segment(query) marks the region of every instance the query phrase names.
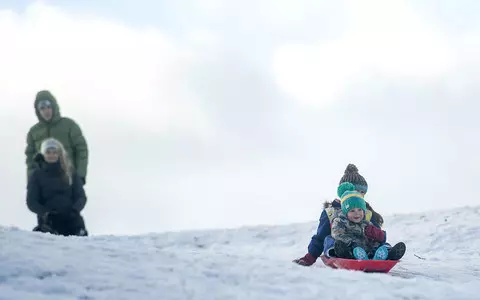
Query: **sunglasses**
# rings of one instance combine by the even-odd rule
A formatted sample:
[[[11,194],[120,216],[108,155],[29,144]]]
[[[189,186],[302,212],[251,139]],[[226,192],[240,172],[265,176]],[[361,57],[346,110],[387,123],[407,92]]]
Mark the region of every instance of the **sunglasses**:
[[[42,109],[51,108],[52,106],[50,102],[51,101],[45,100],[43,101],[41,101],[38,106],[39,109]]]

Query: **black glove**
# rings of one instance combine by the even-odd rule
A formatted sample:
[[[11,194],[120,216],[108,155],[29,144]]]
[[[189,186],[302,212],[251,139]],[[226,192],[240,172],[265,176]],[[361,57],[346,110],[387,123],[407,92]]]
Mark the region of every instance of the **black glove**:
[[[347,245],[352,249],[353,249],[359,246],[358,245],[358,244],[352,241]]]

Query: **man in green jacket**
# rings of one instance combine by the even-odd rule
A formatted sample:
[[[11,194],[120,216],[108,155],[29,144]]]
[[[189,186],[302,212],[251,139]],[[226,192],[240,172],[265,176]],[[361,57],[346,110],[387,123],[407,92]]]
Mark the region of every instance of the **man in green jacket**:
[[[57,101],[50,91],[46,90],[42,90],[37,93],[34,104],[35,111],[39,122],[31,127],[27,135],[27,144],[25,152],[26,156],[27,173],[28,177],[37,165],[34,161],[34,156],[39,152],[42,141],[50,137],[57,139],[62,143],[71,161],[83,183],[85,186],[87,173],[88,159],[88,149],[86,141],[78,124],[70,118],[62,117],[60,113],[60,109]]]

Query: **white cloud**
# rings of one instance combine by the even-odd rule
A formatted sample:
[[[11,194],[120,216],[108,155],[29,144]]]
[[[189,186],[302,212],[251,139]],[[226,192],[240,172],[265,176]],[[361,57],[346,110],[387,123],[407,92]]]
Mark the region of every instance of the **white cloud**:
[[[346,27],[343,34],[333,39],[319,41],[314,44],[286,44],[277,48],[272,58],[278,85],[293,97],[308,107],[325,108],[339,100],[349,84],[364,80],[371,72],[392,78],[423,80],[436,79],[451,70],[457,58],[455,50],[444,35],[418,12],[414,11],[406,2],[390,2],[371,0],[373,1],[351,1],[345,6],[344,15],[340,16]],[[330,28],[318,28],[319,32]]]
[[[0,63],[3,67],[0,77],[6,89],[15,93],[23,90],[22,98],[12,103],[27,103],[30,107],[35,91],[42,89],[50,89],[58,98],[63,112],[74,112],[78,117],[86,115],[110,119],[114,116],[127,123],[131,122],[143,129],[163,133],[173,130],[179,130],[187,134],[208,135],[211,129],[202,109],[190,101],[191,95],[186,94],[181,83],[189,67],[195,59],[195,55],[184,48],[179,47],[172,39],[156,29],[134,29],[122,24],[96,18],[87,18],[64,13],[57,8],[37,3],[29,6],[24,14],[5,14],[1,21],[2,47],[0,51]],[[132,120],[132,116],[141,116]]]
[[[311,107],[323,108],[335,102],[347,85],[350,78],[356,75],[360,71],[358,63],[347,48],[341,45],[345,43],[325,43],[319,46],[299,45],[287,45],[279,47],[274,56],[273,66],[278,85],[291,96],[302,104]]]

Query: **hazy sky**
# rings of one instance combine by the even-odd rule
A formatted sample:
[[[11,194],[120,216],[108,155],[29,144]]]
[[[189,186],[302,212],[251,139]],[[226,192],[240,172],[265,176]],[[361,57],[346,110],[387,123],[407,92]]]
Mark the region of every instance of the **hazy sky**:
[[[50,89],[58,99],[63,115],[73,118],[81,125],[90,147],[90,161],[86,189],[88,200],[84,215],[91,234],[126,234],[174,230],[312,221],[318,219],[323,201],[335,198],[337,185],[348,163],[355,163],[369,183],[368,201],[383,215],[480,204],[475,192],[480,170],[479,112],[480,106],[480,20],[476,14],[480,9],[480,1],[355,1],[304,0],[178,1],[34,1],[1,0],[0,5],[0,39],[1,156],[5,160],[0,172],[3,191],[0,203],[0,223],[30,230],[35,224],[35,217],[25,205],[26,176],[24,151],[27,130],[36,122],[33,106],[34,94],[41,89]]]

